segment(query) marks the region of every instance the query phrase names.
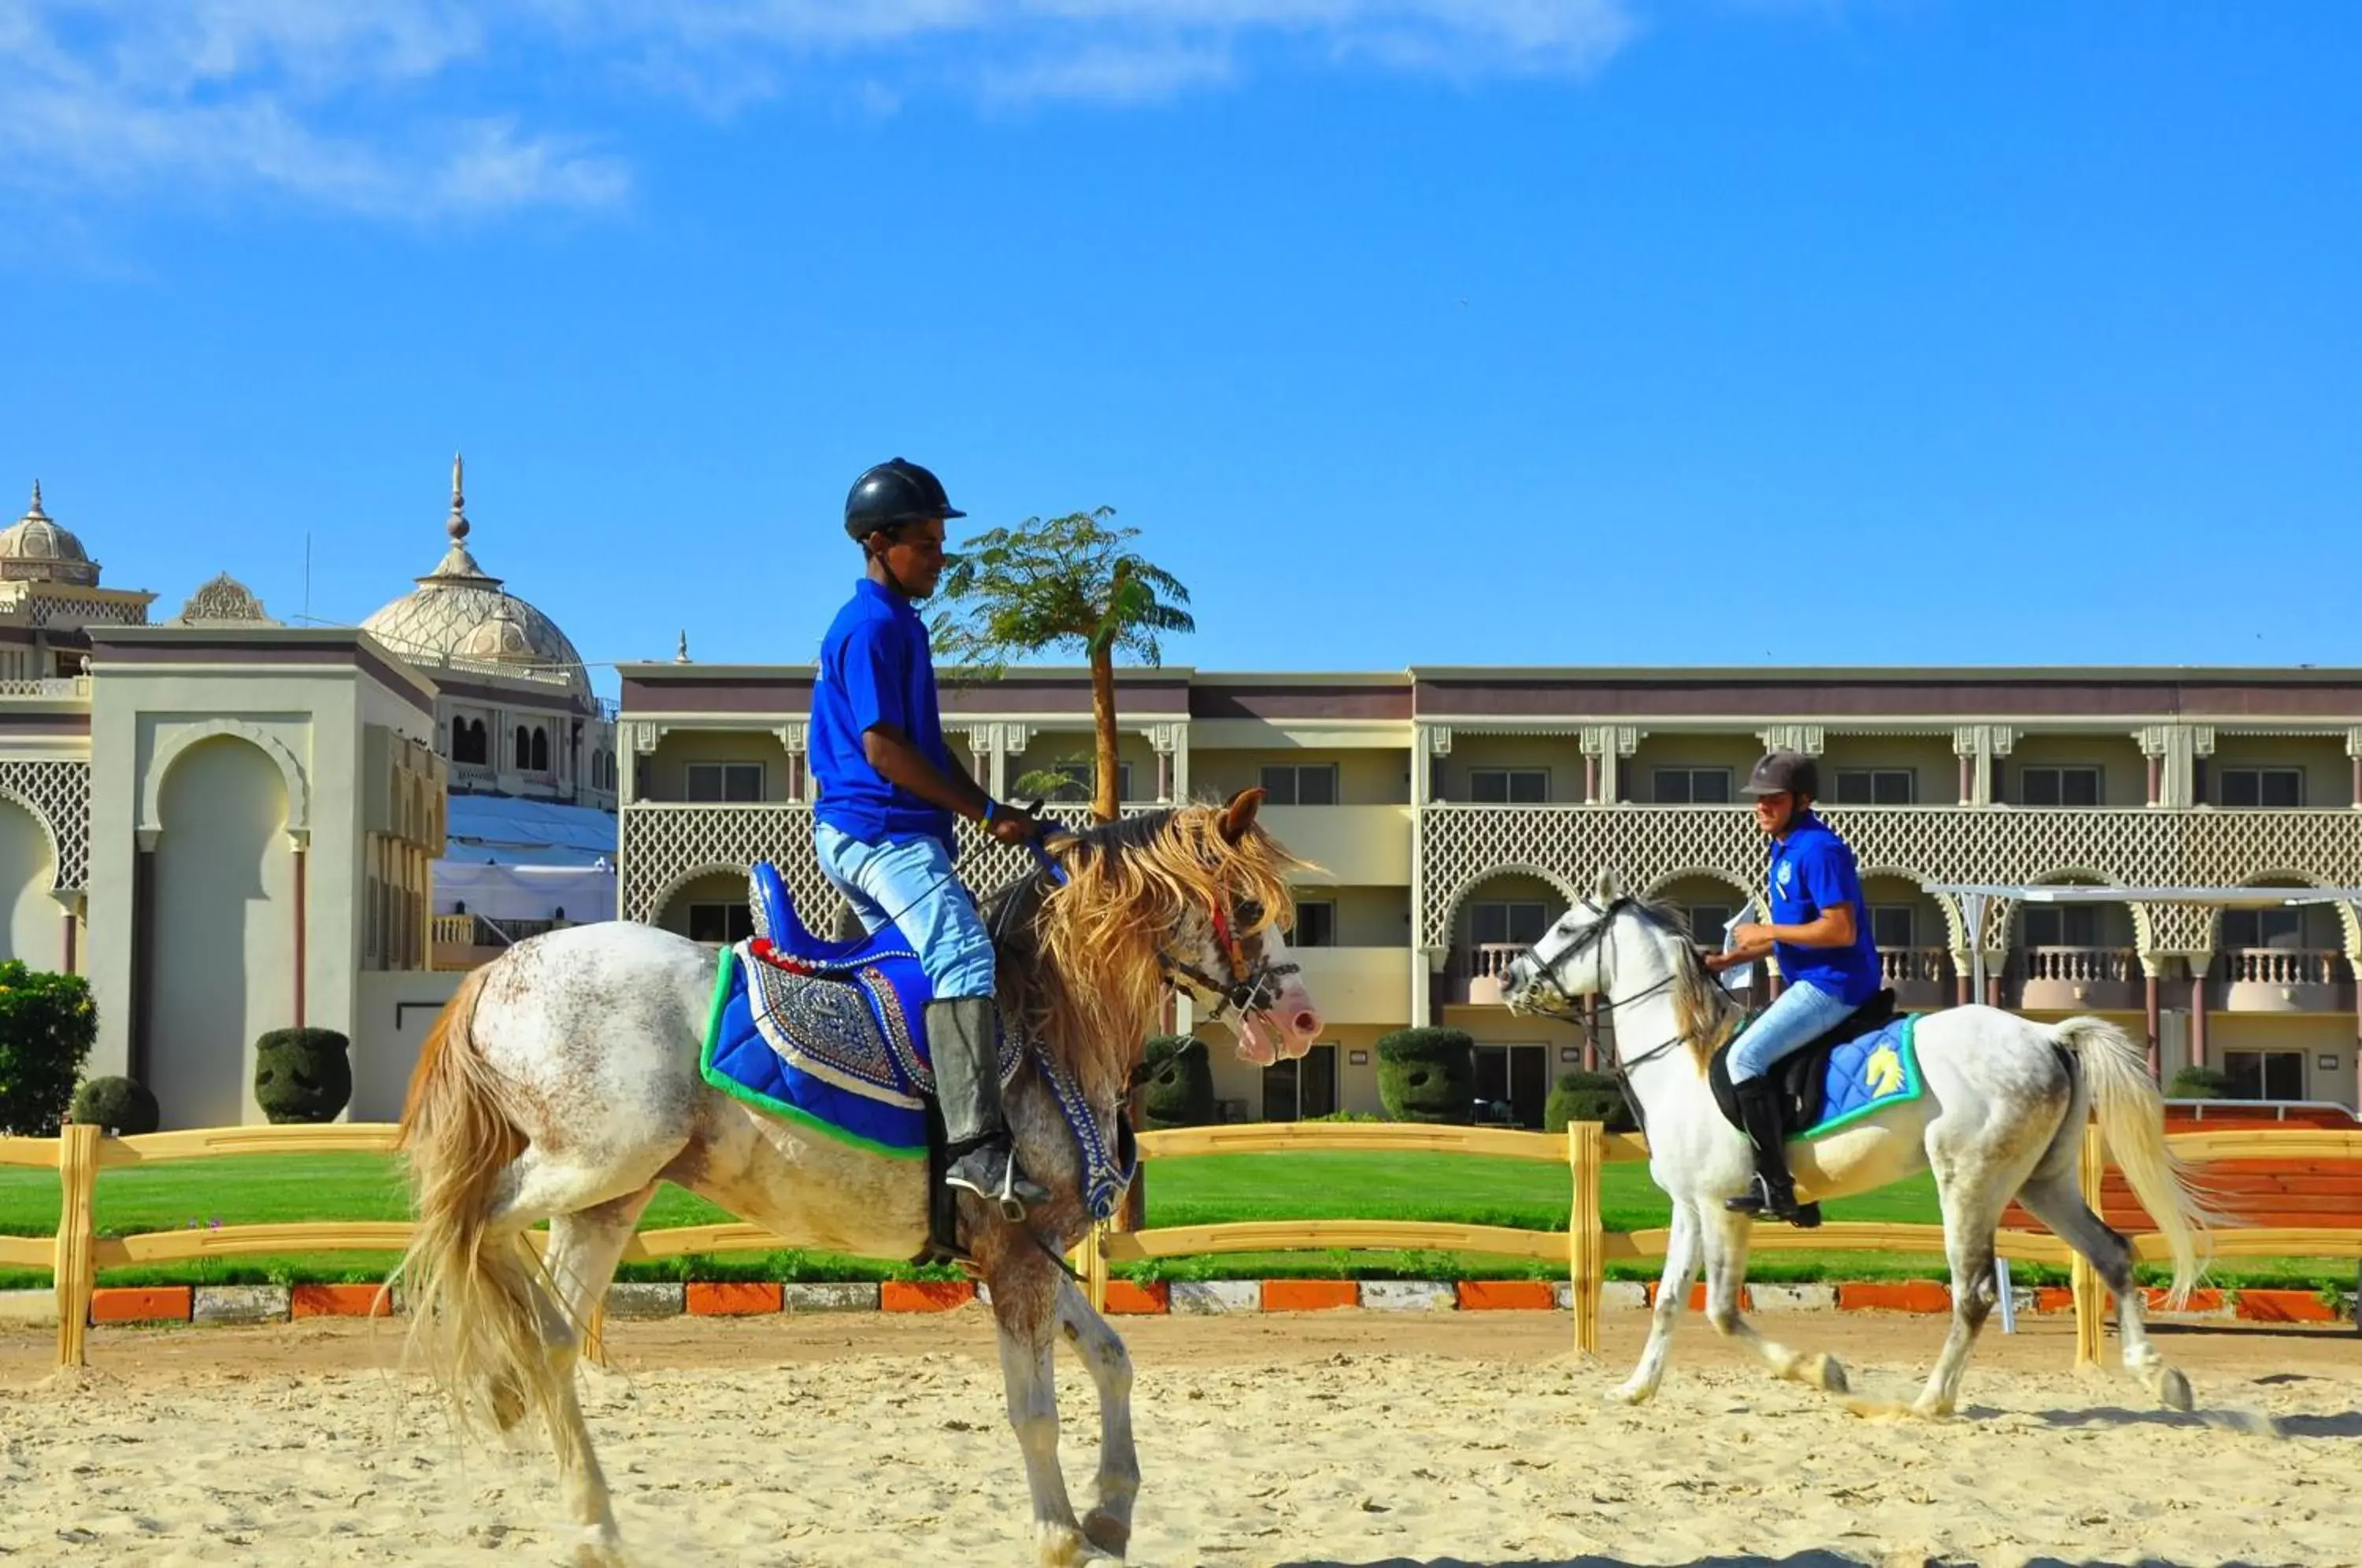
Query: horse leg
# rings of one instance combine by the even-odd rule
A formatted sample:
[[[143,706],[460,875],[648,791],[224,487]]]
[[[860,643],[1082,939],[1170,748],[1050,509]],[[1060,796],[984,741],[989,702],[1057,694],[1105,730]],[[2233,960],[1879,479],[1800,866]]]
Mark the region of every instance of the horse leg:
[[[623,1562],[621,1535],[613,1513],[610,1493],[579,1406],[575,1373],[583,1337],[641,1214],[656,1192],[653,1183],[641,1190],[590,1209],[553,1218],[545,1267],[551,1291],[542,1295],[540,1316],[550,1375],[557,1386],[546,1417],[574,1520],[581,1533],[576,1561],[586,1568]]]
[[[1094,1380],[1100,1406],[1101,1446],[1099,1467],[1095,1482],[1095,1505],[1081,1523],[1091,1545],[1120,1559],[1127,1551],[1141,1475],[1132,1429],[1131,1397],[1133,1374],[1131,1359],[1122,1341],[1071,1280],[1058,1275],[1058,1320],[1069,1343]]]
[[[1751,1350],[1781,1378],[1803,1383],[1827,1392],[1844,1394],[1849,1389],[1842,1365],[1827,1353],[1805,1355],[1764,1336],[1742,1316],[1740,1306],[1753,1221],[1747,1216],[1716,1209],[1706,1215],[1704,1234],[1707,1320],[1720,1335],[1736,1340]]]
[[[1610,1392],[1611,1400],[1635,1406],[1651,1398],[1661,1384],[1675,1322],[1685,1305],[1685,1297],[1697,1267],[1701,1222],[1689,1200],[1675,1199],[1667,1242],[1666,1260],[1652,1316],[1651,1327],[1639,1364],[1627,1381]]]
[[[2146,1333],[2143,1300],[2134,1275],[2131,1244],[2087,1206],[2071,1168],[2036,1175],[2021,1188],[2017,1198],[2025,1209],[2089,1261],[2116,1299],[2124,1364],[2164,1407],[2187,1412],[2195,1403],[2186,1375],[2165,1362]]]
[[[1943,1347],[1924,1389],[1910,1409],[1920,1418],[1947,1418],[1955,1410],[1959,1389],[1973,1343],[1997,1299],[1993,1239],[2002,1215],[2003,1187],[1991,1180],[1992,1173],[1970,1162],[1931,1153],[1951,1275],[1952,1322]]]
[[[1046,1256],[1021,1256],[1013,1242],[986,1263],[998,1334],[1009,1419],[1021,1452],[1032,1503],[1036,1550],[1043,1568],[1074,1568],[1091,1553],[1074,1513],[1058,1458],[1059,1425],[1053,1364],[1062,1275]]]

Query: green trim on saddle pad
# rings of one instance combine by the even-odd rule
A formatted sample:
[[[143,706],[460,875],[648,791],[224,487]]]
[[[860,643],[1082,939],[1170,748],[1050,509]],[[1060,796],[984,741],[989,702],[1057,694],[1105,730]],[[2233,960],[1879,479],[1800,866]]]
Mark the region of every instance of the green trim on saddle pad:
[[[1815,1140],[1890,1109],[1917,1099],[1925,1090],[1915,1050],[1915,1029],[1922,1014],[1905,1014],[1893,1043],[1871,1054],[1865,1066],[1874,1066],[1890,1049],[1896,1058],[1893,1070],[1896,1076],[1897,1090],[1832,1119],[1826,1120],[1794,1137],[1807,1141]]]
[[[701,1054],[701,1076],[712,1087],[745,1104],[836,1142],[883,1157],[899,1160],[924,1160],[930,1152],[924,1147],[909,1148],[886,1144],[856,1135],[824,1121],[798,1107],[778,1100],[740,1084],[714,1069],[713,1059],[719,1040],[720,1029],[733,992],[733,980],[739,962],[735,946],[724,945],[722,950]]]

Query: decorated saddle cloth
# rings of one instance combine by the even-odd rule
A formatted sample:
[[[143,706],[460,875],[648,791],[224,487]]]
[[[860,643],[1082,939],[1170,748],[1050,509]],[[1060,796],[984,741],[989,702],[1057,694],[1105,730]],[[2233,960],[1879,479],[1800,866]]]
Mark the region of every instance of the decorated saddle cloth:
[[[1774,1070],[1784,1095],[1785,1120],[1791,1138],[1816,1139],[1851,1125],[1881,1110],[1918,1098],[1925,1090],[1915,1045],[1918,1014],[1893,1017],[1889,992],[1885,1007],[1866,1009],[1825,1036],[1782,1060]],[[1727,1044],[1709,1066],[1709,1081],[1727,1120],[1744,1130],[1728,1075]]]
[[[739,1099],[847,1143],[898,1158],[925,1158],[929,1149],[929,1102],[936,1091],[923,1020],[932,990],[912,946],[892,924],[850,943],[822,942],[805,930],[775,868],[766,863],[750,875],[750,907],[757,934],[722,952],[701,1058],[705,1081]],[[1015,1075],[1020,1053],[1013,1031],[1002,1030],[998,1067],[1004,1085]]]

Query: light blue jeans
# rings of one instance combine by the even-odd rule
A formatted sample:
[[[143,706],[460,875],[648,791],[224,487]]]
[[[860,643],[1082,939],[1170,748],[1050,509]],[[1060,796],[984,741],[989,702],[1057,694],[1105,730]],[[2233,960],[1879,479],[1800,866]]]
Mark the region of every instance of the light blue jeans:
[[[890,921],[912,944],[936,1000],[992,997],[996,988],[996,956],[992,943],[974,902],[954,874],[950,856],[940,841],[924,836],[900,843],[873,844],[857,839],[825,823],[815,823],[815,845],[820,867],[847,900],[866,929],[873,933]]]
[[[1728,1052],[1729,1075],[1735,1085],[1765,1077],[1783,1058],[1801,1049],[1857,1010],[1809,983],[1800,982],[1790,984],[1763,1013],[1746,1028]]]

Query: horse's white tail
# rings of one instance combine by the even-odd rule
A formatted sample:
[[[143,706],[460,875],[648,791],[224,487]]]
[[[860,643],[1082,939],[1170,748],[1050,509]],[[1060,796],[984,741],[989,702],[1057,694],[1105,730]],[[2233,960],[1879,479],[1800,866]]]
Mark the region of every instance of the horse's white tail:
[[[449,1397],[463,1424],[487,1419],[499,1430],[510,1428],[530,1409],[546,1413],[557,1388],[541,1335],[544,1292],[539,1264],[518,1231],[494,1231],[487,1223],[497,1178],[526,1142],[502,1107],[500,1087],[471,1032],[487,966],[470,972],[432,1026],[412,1078],[401,1122],[401,1146],[407,1152],[415,1223],[413,1239],[396,1274],[405,1286],[411,1322],[409,1350]]]
[[[2071,1018],[2053,1027],[2057,1043],[2074,1053],[2087,1077],[2102,1136],[2135,1194],[2166,1240],[2175,1264],[2168,1305],[2179,1309],[2198,1280],[2202,1264],[2202,1246],[2209,1221],[2216,1218],[2192,1184],[2187,1165],[2173,1154],[2165,1141],[2162,1097],[2148,1072],[2146,1051],[2116,1026],[2096,1017]]]

